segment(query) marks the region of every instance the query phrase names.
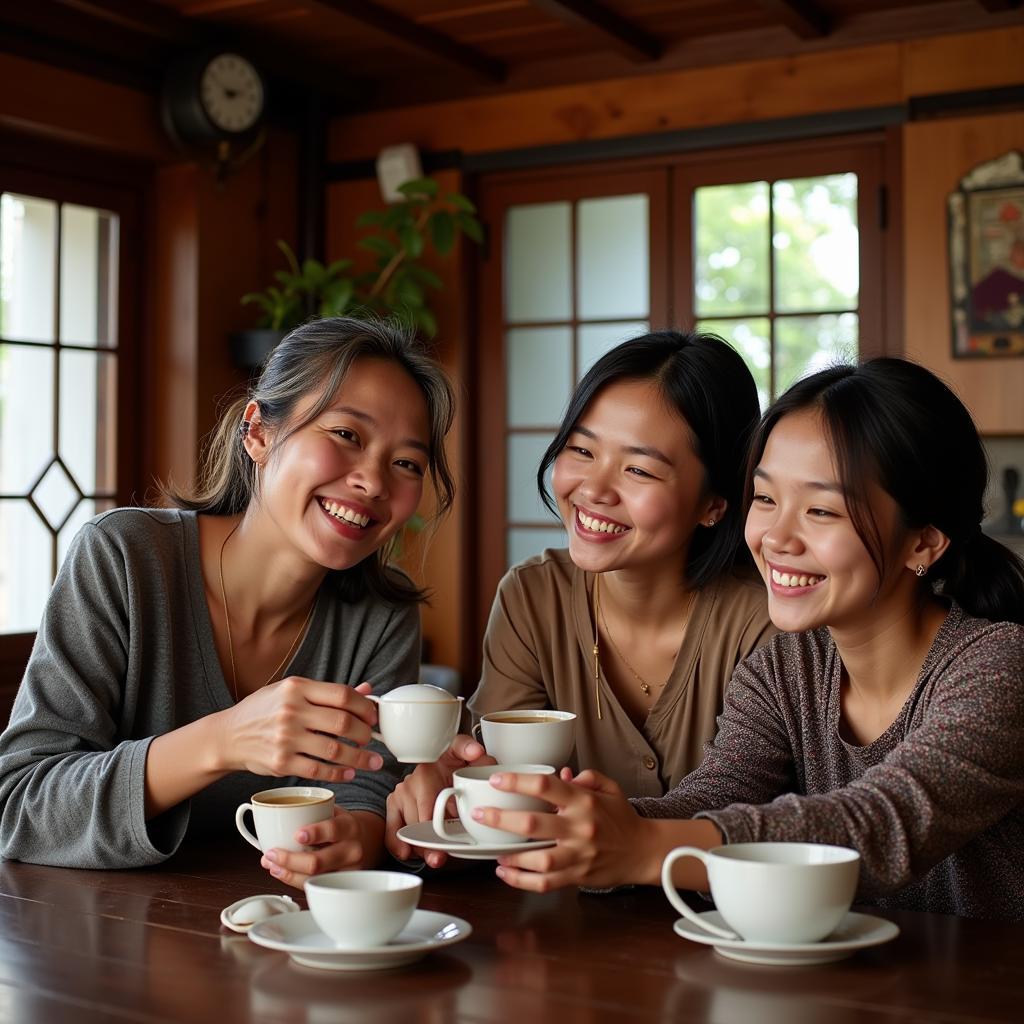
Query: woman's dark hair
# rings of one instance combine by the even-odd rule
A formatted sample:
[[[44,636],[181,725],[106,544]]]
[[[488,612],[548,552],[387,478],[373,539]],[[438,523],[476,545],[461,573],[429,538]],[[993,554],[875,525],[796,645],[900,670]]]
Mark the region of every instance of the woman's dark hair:
[[[574,390],[558,432],[544,454],[536,478],[544,505],[557,515],[557,507],[545,484],[545,476],[592,400],[605,386],[622,381],[650,381],[659,387],[668,406],[685,421],[694,451],[705,469],[704,493],[718,495],[728,501],[723,520],[712,528],[698,529],[691,539],[684,575],[688,585],[699,589],[727,569],[750,558],[742,541],[744,518],[742,502],[745,457],[751,433],[758,420],[759,406],[755,382],[739,354],[718,336],[702,333],[686,333],[664,330],[629,340],[606,353],[592,366]]]
[[[406,327],[393,320],[338,317],[314,320],[291,331],[272,351],[257,381],[225,410],[219,424],[206,439],[196,487],[185,493],[164,488],[164,495],[179,507],[213,515],[243,514],[253,500],[259,500],[257,469],[245,449],[241,429],[244,410],[251,400],[258,403],[262,422],[273,435],[272,458],[292,434],[318,417],[328,406],[356,359],[388,360],[401,366],[422,391],[427,407],[430,429],[428,469],[436,497],[435,521],[450,510],[456,489],[445,451],[445,438],[454,420],[454,396],[446,374]],[[334,573],[343,600],[356,600],[369,593],[391,603],[422,601],[426,594],[400,573],[387,569],[394,541],[356,565]],[[306,396],[319,396],[302,419],[292,420],[297,406]]]
[[[832,448],[851,521],[882,578],[885,572],[885,540],[872,514],[867,490],[872,481],[880,486],[897,502],[905,528],[918,529],[931,525],[948,537],[950,544],[921,585],[940,580],[943,593],[953,598],[970,614],[991,620],[1024,623],[1024,563],[1011,551],[981,531],[988,474],[987,457],[970,413],[948,386],[926,368],[901,358],[876,358],[855,366],[835,366],[799,380],[768,409],[755,434],[748,468],[747,503],[752,495],[752,473],[760,460],[772,429],[787,414],[811,408],[819,413]]]

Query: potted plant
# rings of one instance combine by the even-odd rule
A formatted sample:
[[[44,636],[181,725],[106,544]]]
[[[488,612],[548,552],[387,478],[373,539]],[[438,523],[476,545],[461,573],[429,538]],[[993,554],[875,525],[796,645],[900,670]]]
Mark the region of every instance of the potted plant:
[[[274,273],[275,284],[243,296],[242,303],[256,306],[261,315],[256,329],[237,333],[232,338],[232,356],[236,365],[249,369],[257,368],[287,332],[312,317],[367,314],[395,316],[431,337],[436,333],[436,320],[429,306],[429,292],[441,289],[441,278],[418,262],[430,246],[442,257],[450,252],[460,234],[480,243],[484,233],[471,200],[458,193],[443,193],[433,178],[416,178],[399,187],[404,198],[382,210],[365,211],[357,220],[357,225],[371,230],[356,244],[375,258],[372,269],[356,273],[352,259],[340,259],[327,264],[312,258],[300,262],[284,240],[277,243],[286,260],[286,268]]]

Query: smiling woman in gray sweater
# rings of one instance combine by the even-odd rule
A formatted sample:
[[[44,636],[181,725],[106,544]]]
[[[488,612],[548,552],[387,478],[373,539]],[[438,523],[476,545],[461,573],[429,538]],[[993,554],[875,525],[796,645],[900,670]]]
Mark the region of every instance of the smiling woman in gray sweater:
[[[767,587],[771,619],[783,632],[740,665],[729,685],[717,736],[699,767],[664,797],[626,801],[615,784],[594,772],[556,780],[510,775],[492,781],[498,788],[541,795],[557,806],[559,814],[526,816],[486,808],[483,823],[558,841],[554,848],[501,858],[497,874],[512,886],[540,890],[571,883],[598,887],[658,880],[663,856],[676,845],[711,846],[753,840],[817,841],[854,847],[862,854],[860,898],[905,908],[1024,920],[1024,625],[1024,565],[979,529],[988,465],[970,415],[949,389],[927,370],[903,360],[883,359],[824,371],[795,384],[765,415],[753,443],[746,539]],[[679,864],[678,884],[705,889],[707,876],[694,860]]]
[[[432,476],[441,513],[451,504],[454,485],[444,457],[444,438],[454,416],[451,389],[442,371],[403,330],[389,323],[338,318],[316,321],[295,330],[277,347],[251,393],[228,409],[208,451],[208,463],[197,493],[177,499],[181,510],[118,509],[95,518],[79,534],[55,583],[8,728],[0,739],[0,855],[43,863],[87,867],[127,867],[156,863],[174,852],[187,833],[230,830],[234,807],[255,790],[307,780],[336,788],[335,817],[307,827],[300,840],[311,852],[264,851],[262,866],[284,882],[298,886],[311,874],[376,862],[383,850],[385,800],[400,774],[385,750],[369,746],[376,707],[366,696],[368,682],[379,692],[418,676],[420,591],[386,563],[391,543],[419,505],[426,473]]]

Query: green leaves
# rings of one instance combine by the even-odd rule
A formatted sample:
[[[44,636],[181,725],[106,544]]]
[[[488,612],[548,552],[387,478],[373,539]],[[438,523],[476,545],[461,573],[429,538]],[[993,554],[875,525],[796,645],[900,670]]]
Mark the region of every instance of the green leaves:
[[[435,179],[421,178],[406,182],[397,189],[404,198],[382,210],[368,210],[358,216],[356,225],[367,230],[356,246],[373,257],[376,268],[354,274],[352,259],[338,259],[326,265],[315,259],[306,259],[300,264],[291,248],[283,240],[277,243],[286,260],[287,268],[273,272],[275,286],[243,296],[242,303],[254,305],[261,313],[260,326],[289,330],[311,316],[365,315],[363,311],[394,315],[430,338],[437,333],[437,321],[427,302],[429,292],[441,290],[443,283],[437,273],[419,264],[431,246],[440,257],[449,256],[461,234],[477,244],[484,241],[484,231],[471,200],[457,192],[442,193]]]

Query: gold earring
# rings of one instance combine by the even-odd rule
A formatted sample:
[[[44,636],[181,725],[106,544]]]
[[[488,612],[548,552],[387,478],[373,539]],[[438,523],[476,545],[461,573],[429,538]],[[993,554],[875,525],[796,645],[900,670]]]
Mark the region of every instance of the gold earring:
[[[713,516],[708,520],[707,525],[709,528],[714,526],[716,524],[716,520]]]
[[[925,576],[927,572],[926,567],[922,564],[919,563],[916,567],[915,572],[916,576],[920,578]]]

